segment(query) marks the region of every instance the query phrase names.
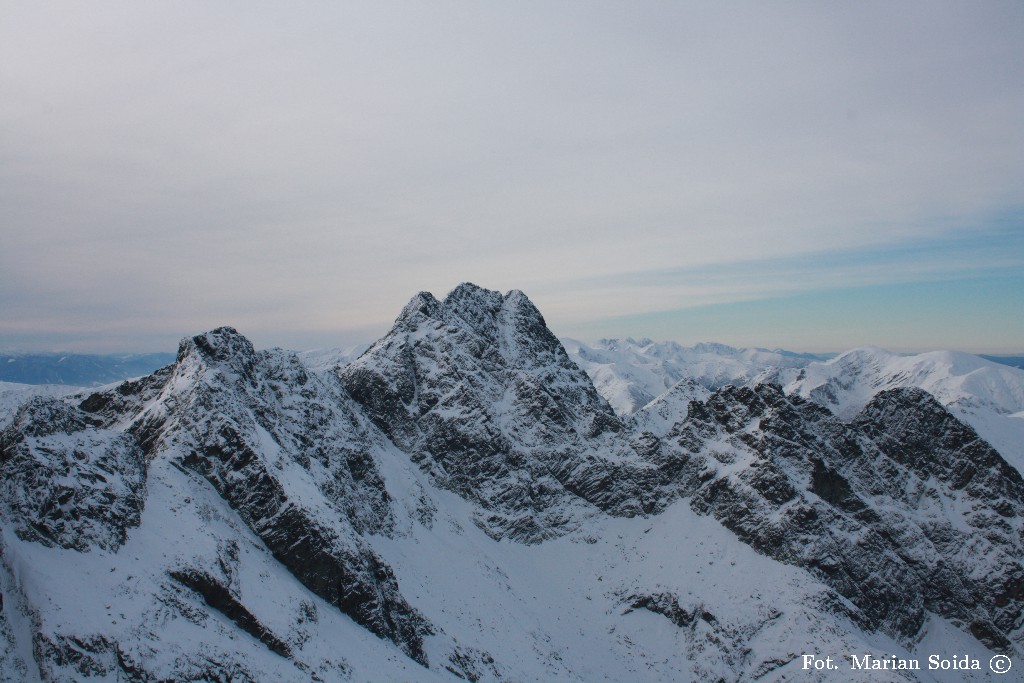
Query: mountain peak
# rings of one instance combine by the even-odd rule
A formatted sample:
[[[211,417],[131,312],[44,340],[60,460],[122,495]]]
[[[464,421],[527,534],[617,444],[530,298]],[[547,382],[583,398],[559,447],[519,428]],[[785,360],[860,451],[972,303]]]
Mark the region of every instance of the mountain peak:
[[[474,332],[493,341],[498,317],[504,302],[504,297],[500,292],[485,289],[471,283],[462,283],[448,294],[443,301],[444,313],[446,322],[465,323]]]
[[[499,291],[490,290],[469,282],[463,282],[453,289],[442,300],[438,300],[432,293],[424,291],[415,295],[403,309],[396,321],[393,331],[403,333],[417,328],[426,320],[466,330],[497,349],[503,342],[499,329],[527,329],[530,336],[543,335],[545,344],[557,345],[557,341],[547,328],[545,320],[537,308],[522,291],[515,289],[503,294]]]
[[[464,281],[451,290],[445,298],[445,304],[450,304],[453,302],[467,299],[481,301],[499,299],[503,297],[500,292],[493,290],[489,290],[473,283]]]
[[[490,535],[534,542],[569,531],[584,516],[603,510],[630,515],[653,510],[653,468],[637,462],[619,421],[582,370],[572,363],[532,302],[519,289],[502,294],[466,282],[450,292],[427,319],[407,318],[357,360],[338,372],[343,385],[374,423],[442,486],[458,492],[487,510],[478,521]]]
[[[241,334],[234,327],[222,326],[204,333],[184,338],[180,343],[175,365],[179,372],[201,372],[205,369],[219,368],[228,371],[232,375],[246,378],[251,377],[257,362],[257,354],[251,341]]]
[[[194,354],[217,361],[227,361],[236,356],[252,357],[255,351],[251,342],[234,328],[229,326],[222,326],[207,332],[183,339],[179,344],[178,361],[181,361],[188,356]]]
[[[28,403],[0,425],[0,525],[4,527],[0,615],[0,680],[21,680],[36,669],[52,679],[209,680],[578,680],[635,678],[638,670],[650,681],[786,678],[802,641],[822,652],[895,653],[913,658],[936,648],[984,659],[984,648],[1018,655],[1021,641],[1024,478],[975,432],[936,402],[984,393],[1014,413],[1024,393],[1021,370],[974,367],[952,353],[890,358],[835,367],[761,350],[623,339],[595,348],[571,341],[576,366],[528,297],[516,289],[503,294],[464,282],[440,300],[423,291],[411,299],[388,334],[350,363],[304,360],[282,349],[258,350],[232,327],[218,328],[183,340],[177,362],[140,379]],[[826,385],[830,396],[874,397],[862,412],[845,421],[814,402],[750,378],[770,363]],[[627,419],[617,419],[586,373],[630,391],[634,405],[656,390],[658,397]],[[492,540],[540,543],[558,537],[539,552]]]
[[[504,308],[522,318],[528,318],[533,320],[546,328],[546,323],[540,311],[528,296],[520,290],[514,289],[506,293],[504,297]]]

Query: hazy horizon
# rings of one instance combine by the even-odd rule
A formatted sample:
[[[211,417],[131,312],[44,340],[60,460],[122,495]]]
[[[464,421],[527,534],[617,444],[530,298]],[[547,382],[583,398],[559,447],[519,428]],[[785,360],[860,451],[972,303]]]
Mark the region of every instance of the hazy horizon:
[[[521,289],[533,300],[557,335],[586,341],[623,336],[824,353],[871,345],[902,352],[950,349],[992,354],[1024,353],[1024,19],[1024,4],[992,2],[868,2],[849,5],[691,2],[478,4],[445,0],[430,4],[392,2],[217,5],[196,2],[2,3],[0,45],[0,350],[88,352],[173,351],[182,337],[224,325],[234,326],[261,348],[344,348],[381,337],[408,299],[422,289],[441,296],[464,280],[495,290]]]
[[[575,335],[563,335],[556,329],[551,330],[561,340],[572,340],[595,346],[608,339],[631,339],[635,341],[675,342],[689,348],[700,344],[722,344],[736,348],[756,348],[774,351],[784,351],[808,355],[834,356],[856,348],[879,348],[897,354],[910,355],[935,351],[959,351],[977,355],[997,356],[1011,358],[1024,356],[1024,348],[1006,351],[991,351],[941,346],[921,348],[898,348],[869,343],[833,348],[807,348],[761,344],[745,344],[733,343],[717,338],[702,338],[696,337],[685,339],[654,337],[644,334],[625,334],[586,337]],[[108,350],[80,350],[73,348],[34,348],[0,347],[0,356],[33,355],[127,355],[172,354],[177,353],[179,343],[190,337],[222,326],[217,325],[210,328],[185,332],[173,346],[161,348],[141,348],[125,347]],[[256,349],[281,348],[299,353],[336,350],[346,353],[372,345],[390,330],[390,324],[362,339],[350,335],[344,343],[327,343],[315,346],[292,346],[262,343],[261,337],[248,334],[245,329],[235,328],[238,332],[252,341]],[[444,294],[435,291],[434,295],[443,298]],[[226,322],[223,326],[236,327]]]

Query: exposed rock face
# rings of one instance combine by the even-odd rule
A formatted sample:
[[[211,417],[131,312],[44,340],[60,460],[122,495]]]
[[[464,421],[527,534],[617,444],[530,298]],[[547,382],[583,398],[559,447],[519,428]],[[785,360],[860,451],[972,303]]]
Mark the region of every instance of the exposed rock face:
[[[19,536],[48,545],[84,551],[94,546],[115,551],[124,541],[129,528],[138,525],[145,495],[146,468],[142,451],[131,435],[96,427],[98,422],[86,413],[55,399],[34,399],[20,410],[13,423],[0,434],[0,499]]]
[[[971,498],[988,501],[1004,517],[1010,518],[1024,499],[1024,478],[971,428],[958,420],[928,393],[918,388],[884,390],[876,395],[854,420],[853,425],[869,436],[887,456],[909,469],[922,479],[934,476],[952,491],[962,491]]]
[[[977,356],[955,351],[936,351],[906,356],[875,348],[852,349],[826,362],[813,362],[800,369],[770,368],[761,373],[758,381],[781,384],[786,394],[796,394],[823,405],[843,419],[852,419],[880,391],[897,388],[918,388],[927,391],[960,420],[970,425],[1013,466],[1024,474],[1024,379],[1024,371]]]
[[[753,666],[749,659],[751,651],[750,642],[759,636],[766,626],[782,616],[778,610],[753,608],[754,618],[741,629],[722,622],[702,604],[684,604],[678,595],[665,591],[649,594],[632,594],[624,597],[625,614],[638,610],[645,610],[665,618],[679,629],[689,657],[695,662],[695,670],[702,680],[713,681],[727,680],[721,671],[723,663],[728,671],[747,672],[738,676],[738,681],[747,678],[757,680],[796,658],[788,652],[784,658],[767,660]]]
[[[291,647],[262,624],[241,602],[225,583],[200,570],[188,569],[186,570],[174,570],[169,574],[173,579],[202,596],[206,604],[228,617],[244,631],[261,641],[271,651],[283,657],[291,657]]]
[[[795,397],[785,397],[777,386],[761,385],[753,389],[726,387],[702,402],[690,403],[688,417],[670,435],[678,449],[667,448],[659,457],[680,460],[695,511],[712,515],[754,548],[781,561],[807,567],[858,608],[850,615],[868,627],[909,639],[919,631],[927,608],[961,625],[992,648],[1006,648],[1021,622],[1022,493],[1020,475],[986,444],[923,391],[905,388],[881,393],[850,426],[841,422],[825,409]]]
[[[870,436],[885,458],[905,469],[900,480],[882,480],[886,485],[906,482],[907,486],[890,494],[901,503],[906,519],[892,519],[896,530],[909,527],[912,531],[894,539],[901,555],[921,573],[926,586],[926,607],[967,626],[973,635],[993,647],[1005,648],[1010,643],[1006,637],[1024,624],[1024,479],[994,449],[923,390],[910,388],[881,391],[854,420],[854,427]],[[892,514],[880,510],[883,521]],[[877,456],[873,462],[886,462]]]
[[[341,380],[375,423],[443,486],[484,507],[479,522],[492,536],[535,542],[567,532],[577,524],[580,517],[600,511],[629,516],[656,511],[666,498],[660,488],[668,482],[661,472],[636,456],[620,422],[583,372],[571,362],[533,304],[519,290],[502,295],[466,283],[453,290],[443,302],[424,292],[411,299],[389,333],[339,373]]]

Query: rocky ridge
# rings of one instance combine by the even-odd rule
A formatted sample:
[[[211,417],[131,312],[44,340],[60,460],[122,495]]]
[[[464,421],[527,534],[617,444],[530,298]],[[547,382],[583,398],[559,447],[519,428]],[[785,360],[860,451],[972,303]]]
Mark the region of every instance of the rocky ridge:
[[[997,650],[1009,648],[1022,623],[1022,579],[1024,492],[1021,476],[989,446],[926,393],[915,388],[880,393],[851,424],[844,423],[820,406],[785,394],[775,385],[760,385],[752,389],[727,387],[689,406],[688,415],[671,429],[660,458],[678,463],[692,508],[715,517],[747,544],[775,559],[807,568],[855,606],[849,616],[870,629],[881,629],[898,638],[914,638],[924,622],[926,610],[946,617]]]

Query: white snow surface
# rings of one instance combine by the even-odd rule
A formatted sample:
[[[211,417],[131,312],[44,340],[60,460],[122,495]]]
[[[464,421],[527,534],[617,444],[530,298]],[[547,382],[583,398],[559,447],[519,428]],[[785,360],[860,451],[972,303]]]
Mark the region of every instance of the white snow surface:
[[[315,349],[300,352],[297,354],[300,361],[309,369],[313,371],[319,371],[330,370],[345,365],[359,357],[371,345],[367,344],[359,344],[345,349],[341,349],[336,347]]]
[[[650,432],[660,437],[666,436],[675,424],[685,419],[688,413],[688,406],[691,401],[703,401],[711,394],[711,390],[692,379],[686,378],[681,380],[668,390],[631,415],[633,424],[637,429]]]

